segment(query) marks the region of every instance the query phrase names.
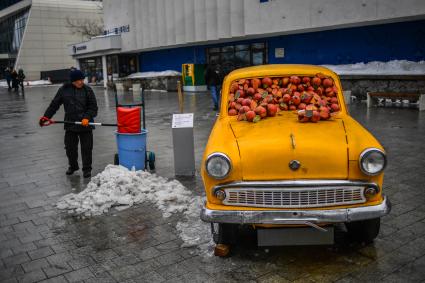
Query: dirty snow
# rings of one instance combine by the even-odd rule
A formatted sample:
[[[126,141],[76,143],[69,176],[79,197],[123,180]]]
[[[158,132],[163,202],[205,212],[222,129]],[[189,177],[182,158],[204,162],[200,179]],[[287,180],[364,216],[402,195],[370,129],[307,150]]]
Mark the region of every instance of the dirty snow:
[[[322,65],[334,71],[339,75],[425,75],[425,61],[416,62],[404,60],[394,60],[392,61],[384,62],[374,61],[367,63],[361,63],[342,65]]]
[[[51,85],[52,83],[50,81],[46,80],[37,80],[35,81],[24,81],[24,86],[34,86],[47,85]],[[6,80],[1,80],[0,83],[0,87],[7,87],[7,83]]]
[[[128,75],[127,78],[131,79],[136,78],[151,78],[155,77],[174,76],[181,76],[181,73],[177,71],[171,70],[165,70],[167,71],[153,72],[139,72]]]
[[[176,180],[169,180],[151,173],[143,171],[131,171],[122,166],[108,165],[104,171],[93,177],[84,190],[77,194],[72,193],[64,196],[57,202],[57,208],[61,209],[74,216],[87,217],[99,215],[107,212],[113,207],[118,210],[123,210],[136,204],[145,203],[149,203],[154,205],[161,210],[164,218],[167,218],[176,213],[183,213],[182,221],[177,223],[176,227],[180,237],[185,242],[182,246],[187,247],[196,246],[206,255],[212,246],[209,225],[201,221],[199,215],[203,200],[200,196],[196,196],[179,182]]]

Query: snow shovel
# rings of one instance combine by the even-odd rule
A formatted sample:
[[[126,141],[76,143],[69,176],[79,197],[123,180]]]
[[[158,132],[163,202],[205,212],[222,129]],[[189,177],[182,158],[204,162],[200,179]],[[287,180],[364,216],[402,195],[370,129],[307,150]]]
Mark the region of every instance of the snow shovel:
[[[48,126],[52,124],[66,124],[81,125],[82,123],[83,122],[74,121],[76,122],[70,121],[59,121],[51,120],[51,119],[47,121],[43,126]],[[116,124],[105,123],[95,122],[89,122],[89,125],[94,126],[108,126],[117,127],[120,125]]]

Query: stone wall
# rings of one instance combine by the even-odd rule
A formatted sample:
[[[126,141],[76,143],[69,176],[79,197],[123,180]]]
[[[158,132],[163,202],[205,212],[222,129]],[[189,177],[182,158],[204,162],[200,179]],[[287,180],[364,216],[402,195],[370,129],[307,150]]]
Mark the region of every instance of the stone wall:
[[[166,76],[166,77],[144,78],[139,78],[125,79],[125,78],[114,81],[123,83],[125,89],[132,87],[132,84],[137,84],[139,83],[143,89],[152,89],[172,91],[177,91],[177,80],[181,80],[181,76]]]
[[[367,92],[402,92],[425,93],[425,76],[340,76],[341,81],[343,89],[351,91],[351,95],[355,96],[360,99],[366,99]]]

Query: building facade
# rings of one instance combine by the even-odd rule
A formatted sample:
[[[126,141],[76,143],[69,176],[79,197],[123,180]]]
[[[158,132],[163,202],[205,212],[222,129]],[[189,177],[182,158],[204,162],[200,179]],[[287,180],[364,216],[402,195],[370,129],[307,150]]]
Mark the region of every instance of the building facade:
[[[364,0],[360,1],[342,0],[204,0],[104,0],[104,41],[113,39],[118,42],[115,49],[98,50],[94,49],[71,53],[75,59],[90,58],[104,58],[107,76],[121,76],[127,72],[113,72],[112,56],[137,58],[137,71],[146,71],[181,70],[182,63],[220,63],[227,72],[239,67],[271,63],[344,64],[374,61],[406,60],[417,61],[425,60],[425,1],[415,0]],[[118,61],[117,70],[122,65],[129,65],[127,60]],[[82,44],[75,44],[76,48]]]
[[[69,55],[68,48],[69,43],[82,41],[89,38],[81,30],[80,26],[92,23],[102,23],[102,4],[98,2],[71,0],[64,1],[58,0],[7,0],[1,1],[0,10],[0,70],[4,70],[8,66],[12,68],[21,68],[25,71],[27,80],[40,80],[42,72],[68,69],[76,63]]]

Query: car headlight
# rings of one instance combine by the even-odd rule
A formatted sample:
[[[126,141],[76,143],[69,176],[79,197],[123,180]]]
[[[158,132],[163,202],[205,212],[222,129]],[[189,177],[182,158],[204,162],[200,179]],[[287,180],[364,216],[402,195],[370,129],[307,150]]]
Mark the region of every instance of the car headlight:
[[[359,163],[359,165],[361,170],[364,174],[373,176],[379,174],[385,169],[386,165],[387,162],[385,153],[379,149],[373,148],[369,148],[365,150],[360,154]]]
[[[230,160],[225,154],[221,153],[213,153],[207,157],[206,164],[206,170],[209,176],[210,176],[216,179],[224,179],[230,172],[231,168],[231,164]]]

